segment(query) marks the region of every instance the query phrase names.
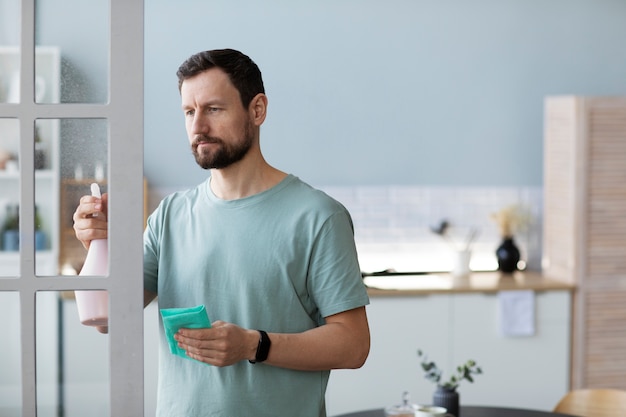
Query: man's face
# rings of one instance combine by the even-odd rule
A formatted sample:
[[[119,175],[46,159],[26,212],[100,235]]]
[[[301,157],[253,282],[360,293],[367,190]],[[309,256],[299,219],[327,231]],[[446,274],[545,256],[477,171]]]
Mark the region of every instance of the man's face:
[[[185,115],[185,123],[192,150],[197,163],[204,169],[218,169],[225,168],[241,160],[248,152],[253,145],[254,137],[253,125],[248,112],[242,105],[238,92],[226,74],[221,69],[212,68],[184,81],[181,87],[182,108]]]

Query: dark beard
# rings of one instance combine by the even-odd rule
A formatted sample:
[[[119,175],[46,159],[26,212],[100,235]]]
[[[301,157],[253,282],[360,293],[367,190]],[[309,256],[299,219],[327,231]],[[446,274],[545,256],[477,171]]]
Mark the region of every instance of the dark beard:
[[[196,161],[199,166],[204,169],[220,169],[225,168],[241,160],[248,152],[252,146],[253,140],[251,130],[248,125],[244,131],[243,140],[229,146],[221,138],[198,135],[194,138],[191,148]],[[206,142],[219,144],[219,147],[216,151],[209,154],[198,154],[197,147],[199,142]]]

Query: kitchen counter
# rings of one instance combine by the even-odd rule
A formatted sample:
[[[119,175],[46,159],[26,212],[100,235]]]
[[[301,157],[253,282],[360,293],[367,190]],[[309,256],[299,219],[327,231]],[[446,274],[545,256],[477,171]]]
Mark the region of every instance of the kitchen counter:
[[[333,371],[327,390],[328,415],[346,413],[355,409],[355,404],[364,409],[397,403],[403,391],[410,391],[413,402],[424,403],[431,401],[434,385],[423,377],[416,351],[422,350],[438,363],[444,372],[449,372],[469,359],[475,360],[485,372],[477,378],[475,384],[464,384],[461,389],[462,404],[489,404],[493,406],[542,409],[551,409],[569,389],[569,375],[571,328],[570,314],[573,285],[553,280],[535,272],[518,272],[512,275],[502,276],[497,272],[479,272],[459,280],[446,273],[367,276],[363,279],[372,285],[403,289],[369,289],[370,303],[367,307],[371,338],[371,349],[366,364],[358,370],[341,370]],[[501,294],[509,290],[529,290],[533,292],[533,330],[526,333],[512,335],[503,331]],[[515,310],[520,311],[528,318],[529,310]]]
[[[503,274],[499,272],[475,272],[466,277],[455,277],[448,273],[416,274],[380,275],[363,277],[370,296],[391,296],[424,295],[436,293],[452,294],[457,293],[496,293],[500,291],[517,290],[549,291],[560,290],[573,291],[575,285],[543,276],[540,272],[527,271],[523,272],[518,271],[512,274]]]

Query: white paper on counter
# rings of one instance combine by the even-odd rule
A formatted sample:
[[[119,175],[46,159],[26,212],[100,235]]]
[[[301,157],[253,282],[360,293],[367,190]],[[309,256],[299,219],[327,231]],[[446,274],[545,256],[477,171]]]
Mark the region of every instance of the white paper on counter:
[[[498,295],[498,305],[499,313],[500,331],[503,336],[533,336],[535,333],[535,293],[531,290],[517,290],[515,291],[501,291]]]

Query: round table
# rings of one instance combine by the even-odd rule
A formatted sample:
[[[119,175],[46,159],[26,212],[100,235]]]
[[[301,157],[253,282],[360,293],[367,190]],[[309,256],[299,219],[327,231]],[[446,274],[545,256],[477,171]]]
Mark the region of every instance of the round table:
[[[460,406],[460,417],[575,417],[567,414],[544,411],[525,409],[498,407],[476,406]],[[379,409],[369,410],[344,414],[334,417],[385,417],[384,409]]]

